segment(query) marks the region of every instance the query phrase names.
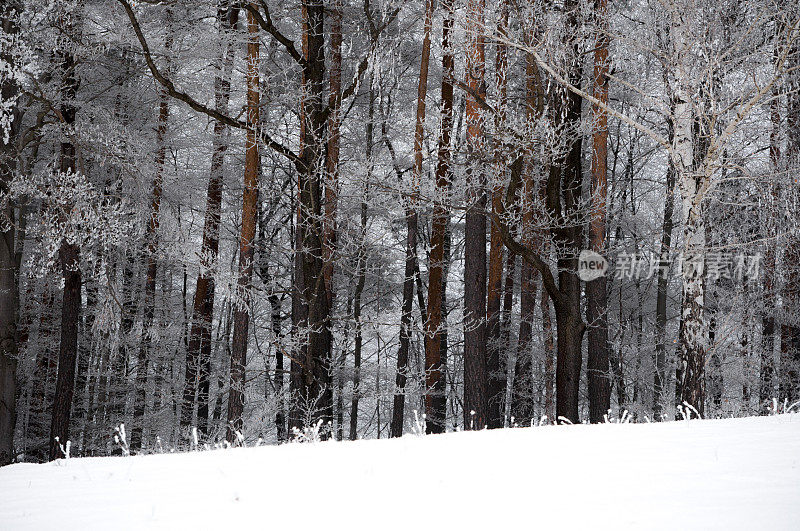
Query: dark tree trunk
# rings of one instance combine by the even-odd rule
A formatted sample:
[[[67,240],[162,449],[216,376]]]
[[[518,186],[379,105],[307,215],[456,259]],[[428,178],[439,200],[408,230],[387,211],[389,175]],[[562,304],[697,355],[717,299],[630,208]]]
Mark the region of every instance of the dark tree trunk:
[[[80,251],[76,246],[65,239],[60,244],[59,257],[64,283],[58,368],[49,439],[49,460],[63,457],[59,445],[66,447],[69,440],[70,416],[74,392],[81,305],[81,286]],[[76,64],[73,55],[60,53],[61,65],[64,76],[62,94],[64,102],[61,109],[65,127],[71,127],[75,123],[76,109],[73,102],[77,92],[79,81],[75,68]],[[77,171],[77,159],[76,146],[69,141],[62,141],[60,153],[60,171],[64,173]]]
[[[49,459],[53,460],[64,456],[59,446],[66,446],[69,441],[70,415],[74,391],[81,302],[81,272],[79,266],[79,251],[76,246],[63,243],[59,252],[64,278],[64,285],[61,324],[61,339],[59,353],[58,375],[56,385],[50,434],[50,446]]]
[[[350,416],[349,440],[357,440],[359,396],[360,398],[360,380],[362,344],[363,340],[361,323],[362,295],[365,284],[366,254],[365,244],[367,216],[366,188],[361,206],[361,223],[362,239],[357,268],[357,283],[353,299],[353,317],[355,326],[353,388]],[[368,138],[372,137],[368,133]]]
[[[555,360],[556,355],[555,348],[555,339],[553,331],[553,322],[550,307],[550,299],[546,289],[541,289],[540,306],[542,314],[543,334],[543,341],[545,358],[544,383],[545,390],[544,407],[543,405],[544,413],[549,420],[555,420],[555,373],[556,375]]]
[[[789,407],[800,399],[800,324],[796,309],[800,304],[800,238],[795,234],[790,234],[785,247],[783,260],[785,272],[783,291],[784,321],[781,326],[780,376],[778,394],[779,401],[786,402]],[[797,168],[800,164],[800,45],[795,41],[792,45],[786,81],[787,105],[787,125],[786,162],[787,168]],[[786,194],[789,204],[796,205],[800,200],[800,193],[793,182],[786,187]],[[796,219],[791,219],[790,226],[794,223]]]
[[[0,217],[4,228],[0,234],[0,466],[11,463],[15,457],[13,443],[17,414],[17,366],[18,344],[17,337],[19,294],[18,277],[19,265],[16,256],[16,244],[15,203],[9,200],[4,202]],[[7,197],[9,184],[13,178],[17,165],[15,143],[19,130],[19,110],[15,108],[12,112],[12,122],[7,143],[0,140],[0,195]],[[5,35],[16,35],[17,29],[15,9],[19,7],[15,1],[9,1],[0,8],[0,26]],[[18,95],[19,88],[10,76],[4,76],[0,84],[0,94],[3,101],[10,101]],[[14,60],[3,52],[2,60],[10,65]]]
[[[512,388],[513,392],[511,413],[514,418],[514,422],[522,426],[528,426],[533,418],[532,375],[532,363],[533,359],[532,346],[532,328],[536,303],[537,287],[535,270],[529,263],[523,260],[522,265],[520,284],[520,319],[514,377]]]
[[[666,332],[667,310],[668,280],[668,273],[673,225],[675,173],[671,164],[667,171],[666,195],[662,228],[662,233],[657,281],[656,316],[656,354],[654,378],[653,416],[655,420],[661,420],[663,416],[664,396],[666,373]]]
[[[775,396],[774,386],[775,382],[775,373],[774,354],[776,333],[775,316],[777,310],[775,277],[777,252],[775,239],[768,239],[765,244],[764,265],[762,323],[762,345],[759,376],[759,413],[765,413],[769,410],[770,402]],[[776,85],[773,90],[770,105],[770,120],[771,124],[769,153],[774,182],[770,183],[763,223],[763,237],[770,238],[777,232],[778,187],[776,181],[781,170],[781,114],[780,87]],[[780,51],[776,48],[773,53],[773,58],[777,61]]]
[[[293,397],[301,411],[296,411],[293,419],[295,427],[302,428],[308,422],[312,424],[322,421],[328,427],[333,421],[331,377],[330,371],[331,355],[330,306],[324,280],[322,205],[323,181],[323,156],[321,143],[326,137],[326,115],[323,95],[325,84],[324,41],[324,6],[321,0],[302,1],[303,25],[303,71],[302,75],[303,95],[300,117],[301,125],[301,140],[300,161],[297,165],[299,190],[297,257],[295,287],[297,291],[298,303],[302,307],[296,317],[296,339],[299,343],[298,362],[293,364]],[[322,435],[327,436],[327,430]]]
[[[578,414],[581,361],[582,356],[581,345],[585,326],[580,317],[581,286],[577,273],[577,259],[583,240],[580,212],[582,177],[582,138],[579,131],[569,142],[570,147],[560,170],[560,187],[554,187],[548,191],[551,212],[561,212],[561,226],[556,229],[554,236],[561,255],[558,260],[558,272],[559,290],[563,296],[556,306],[557,343],[556,383],[556,414],[559,419],[564,418],[573,424],[580,421]],[[579,25],[577,5],[570,0],[566,6],[569,11],[567,22],[572,30],[572,64],[570,68],[570,80],[573,85],[580,86],[581,78],[579,41],[577,36]],[[565,119],[570,128],[580,129],[582,98],[571,92],[565,96]],[[555,206],[559,199],[557,190],[563,198],[563,206]],[[559,172],[557,167],[553,173]]]
[[[483,124],[483,112],[477,99],[473,93],[485,100],[485,88],[484,71],[485,67],[483,27],[485,0],[468,0],[468,37],[467,74],[470,93],[466,98],[468,168],[467,172],[468,202],[466,211],[464,256],[464,405],[463,412],[465,429],[483,429],[489,421],[486,337],[486,283],[487,279],[486,262],[486,207],[485,180],[481,159],[484,151]]]

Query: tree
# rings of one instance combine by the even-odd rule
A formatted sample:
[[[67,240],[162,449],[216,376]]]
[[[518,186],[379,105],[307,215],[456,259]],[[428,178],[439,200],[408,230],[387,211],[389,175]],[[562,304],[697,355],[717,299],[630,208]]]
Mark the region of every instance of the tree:
[[[18,283],[19,263],[17,257],[15,203],[6,198],[0,216],[3,227],[0,239],[0,467],[14,460],[14,436],[17,414],[17,371],[18,357],[17,332],[19,287]],[[5,198],[9,193],[9,188],[17,167],[15,144],[20,128],[20,111],[18,107],[19,90],[17,72],[19,66],[13,50],[4,46],[0,60],[10,68],[0,82],[0,151],[0,194]],[[17,18],[19,5],[15,2],[6,2],[0,9],[0,31],[3,36],[15,36],[18,31]]]
[[[443,321],[444,292],[445,286],[445,254],[446,236],[449,214],[445,206],[445,202],[450,186],[451,137],[453,124],[453,87],[454,59],[450,37],[453,25],[454,11],[453,1],[444,2],[445,16],[443,23],[442,38],[441,120],[442,125],[439,139],[435,177],[435,187],[428,268],[428,295],[427,314],[424,325],[425,337],[425,409],[427,433],[440,433],[445,432],[446,405],[444,368],[447,362],[442,356],[445,333]]]
[[[485,2],[481,0],[469,0],[467,14],[467,33],[468,45],[466,70],[468,91],[466,108],[467,126],[467,145],[469,165],[467,178],[469,193],[466,216],[464,258],[464,429],[482,429],[488,423],[488,387],[486,348],[486,214],[485,176],[482,169],[483,145],[483,113],[478,100],[485,100],[484,14]]]
[[[606,276],[587,282],[588,359],[587,372],[589,392],[589,420],[593,423],[602,422],[610,407],[609,350],[608,338]],[[606,247],[606,222],[608,133],[607,114],[601,107],[593,106],[595,129],[593,134],[591,190],[593,206],[589,229],[590,246],[593,251],[603,253]],[[597,38],[594,55],[594,97],[604,104],[608,104],[608,9],[607,0],[595,0],[595,15],[597,19]]]
[[[257,217],[259,158],[259,145],[255,131],[259,124],[260,98],[259,71],[259,27],[252,9],[247,11],[248,40],[247,45],[247,122],[249,127],[246,138],[246,153],[239,253],[239,271],[237,281],[236,300],[234,306],[234,323],[231,361],[226,440],[232,444],[237,444],[243,428],[243,421],[242,417],[245,399],[245,373],[249,335],[251,295],[250,290],[253,269],[254,245]]]

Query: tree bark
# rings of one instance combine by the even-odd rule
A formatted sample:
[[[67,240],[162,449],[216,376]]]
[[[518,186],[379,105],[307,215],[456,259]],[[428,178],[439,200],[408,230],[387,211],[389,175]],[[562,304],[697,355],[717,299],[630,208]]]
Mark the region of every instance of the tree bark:
[[[684,55],[689,37],[686,33],[685,14],[672,13],[671,37],[676,63],[675,77],[678,83],[673,95],[674,109],[672,118],[674,135],[674,147],[672,151],[672,158],[676,171],[683,207],[683,235],[684,247],[681,324],[679,336],[675,402],[680,408],[685,403],[694,408],[702,416],[704,412],[705,392],[704,372],[707,336],[704,307],[703,264],[706,241],[706,232],[699,189],[706,179],[705,168],[695,168],[695,154],[692,131],[694,120]]]
[[[330,45],[331,66],[329,76],[329,93],[328,106],[330,113],[328,120],[328,132],[325,168],[326,175],[325,188],[325,194],[324,243],[323,250],[325,262],[324,267],[325,288],[328,296],[328,307],[332,308],[334,295],[332,281],[337,240],[337,225],[338,175],[340,144],[340,123],[342,61],[342,0],[333,0],[328,8],[331,16]]]
[[[673,222],[675,175],[674,169],[670,163],[667,172],[667,178],[665,196],[665,203],[662,227],[662,236],[660,246],[657,279],[656,318],[656,354],[654,378],[653,416],[655,420],[661,420],[663,416],[664,396],[666,373],[666,332],[667,310],[668,280],[668,272],[670,257]]]
[[[791,405],[800,400],[800,323],[796,309],[800,304],[800,238],[794,233],[789,233],[784,249],[785,276],[782,295],[783,307],[781,329],[780,373],[778,399]],[[800,45],[794,40],[791,49],[786,78],[787,106],[786,110],[787,120],[786,164],[789,169],[800,168],[800,93]],[[789,205],[797,205],[800,199],[796,184],[792,181],[785,189],[786,200]],[[797,222],[792,219],[789,226]]]
[[[610,408],[609,352],[607,308],[607,280],[604,275],[587,283],[588,361],[587,369],[589,408],[589,419],[591,423],[602,423]],[[593,137],[591,189],[592,199],[592,212],[589,227],[589,245],[592,250],[602,255],[606,248],[607,157],[608,129],[608,115],[601,107],[594,105],[593,112],[595,121]],[[608,104],[608,9],[607,0],[595,0],[595,15],[597,22],[597,36],[594,55],[594,97],[604,104]]]
[[[259,72],[259,27],[251,10],[247,11],[247,27],[248,31],[246,80],[247,86],[247,121],[250,127],[247,131],[243,197],[242,202],[241,229],[239,241],[239,260],[237,285],[234,303],[234,321],[230,371],[230,384],[227,417],[226,440],[233,445],[238,444],[243,430],[243,414],[245,398],[245,371],[247,360],[251,296],[250,292],[253,269],[254,243],[256,229],[258,194],[258,180],[260,160],[258,140],[256,132],[259,123],[260,99]]]
[[[453,1],[447,1],[442,33],[442,48],[441,115],[442,127],[438,145],[433,215],[430,242],[427,317],[424,324],[425,330],[425,425],[426,433],[441,433],[445,432],[446,406],[446,398],[445,363],[441,353],[446,352],[446,331],[443,325],[445,279],[445,250],[447,226],[449,215],[444,203],[450,186],[450,153],[453,122],[453,82],[454,60],[450,39],[453,23]]]
[[[330,309],[324,279],[322,208],[323,169],[322,143],[326,137],[326,115],[323,95],[325,84],[324,39],[324,6],[321,0],[302,1],[303,27],[303,71],[302,75],[303,97],[301,104],[301,143],[298,184],[299,194],[297,260],[295,288],[298,292],[298,301],[302,308],[296,319],[299,348],[298,362],[292,365],[297,374],[291,380],[294,384],[293,394],[304,414],[292,419],[299,429],[308,423],[313,424],[320,420],[327,426],[333,421],[330,363],[331,357]]]
[[[51,422],[49,444],[49,459],[53,460],[63,456],[60,445],[66,446],[69,440],[70,416],[74,392],[81,304],[81,285],[80,252],[78,247],[64,238],[60,244],[59,257],[64,283],[61,322],[61,332],[58,363],[58,369]],[[67,52],[58,52],[64,77],[62,89],[63,104],[60,111],[63,118],[63,126],[68,129],[74,125],[77,109],[73,106],[79,83],[74,56]],[[64,173],[77,171],[77,157],[76,146],[69,140],[62,140],[60,148],[60,171]],[[63,133],[68,136],[69,131]]]
[[[483,126],[483,112],[476,95],[485,101],[484,10],[486,0],[469,0],[467,6],[467,37],[468,43],[466,76],[469,89],[466,106],[468,167],[467,172],[468,201],[465,226],[464,273],[464,403],[463,412],[465,429],[483,429],[489,421],[486,337],[486,207],[485,180],[481,159],[484,151]]]
[[[19,301],[19,291],[18,278],[19,268],[16,256],[16,240],[17,232],[14,201],[5,201],[0,216],[4,228],[0,234],[0,467],[10,463],[15,459],[14,444],[14,434],[17,416],[17,386],[18,340],[17,336]],[[12,111],[12,118],[7,142],[0,131],[0,193],[5,198],[17,167],[17,156],[15,143],[19,130],[19,109],[15,107]],[[18,31],[15,9],[19,7],[17,3],[12,1],[0,8],[0,24],[3,32],[7,35],[16,35]],[[11,76],[4,76],[0,82],[0,99],[6,103],[19,95],[19,88]],[[1,60],[15,68],[12,57],[3,53]]]

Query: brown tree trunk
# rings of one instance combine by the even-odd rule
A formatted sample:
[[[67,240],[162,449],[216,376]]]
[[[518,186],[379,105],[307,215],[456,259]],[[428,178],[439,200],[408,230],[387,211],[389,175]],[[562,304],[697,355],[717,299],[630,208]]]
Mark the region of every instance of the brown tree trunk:
[[[246,80],[247,84],[247,123],[252,128],[247,131],[243,198],[242,203],[241,228],[239,243],[239,259],[236,298],[234,302],[234,322],[230,371],[230,385],[227,418],[226,440],[231,444],[238,444],[243,428],[243,416],[245,392],[245,372],[249,334],[250,286],[253,269],[254,244],[257,216],[259,160],[258,142],[256,132],[259,122],[260,89],[259,84],[259,27],[251,10],[247,11],[247,25],[248,31]]]
[[[608,305],[606,276],[602,276],[587,283],[588,361],[587,369],[589,408],[589,422],[594,423],[602,423],[610,408],[609,352],[607,309]],[[592,166],[591,171],[592,214],[589,226],[589,244],[591,249],[601,255],[605,253],[606,227],[608,114],[596,104],[593,108],[595,127],[593,135]],[[608,103],[608,27],[607,0],[595,0],[595,14],[597,21],[597,38],[594,54],[594,97],[604,104]]]
[[[329,95],[328,106],[330,113],[328,120],[328,130],[327,149],[325,167],[326,178],[325,185],[325,196],[324,241],[323,252],[325,261],[324,266],[324,276],[329,308],[333,307],[333,291],[332,280],[337,238],[336,215],[338,195],[338,174],[340,143],[340,126],[342,60],[342,0],[333,0],[328,8],[331,16],[330,47],[331,66],[329,77]]]
[[[453,23],[453,1],[447,1],[445,18],[443,23],[442,42],[443,56],[442,60],[441,111],[442,128],[438,146],[434,203],[428,269],[429,273],[427,315],[425,322],[425,412],[427,433],[441,433],[445,431],[446,406],[446,386],[442,353],[446,348],[445,330],[443,324],[443,312],[445,277],[445,249],[447,226],[449,218],[445,202],[450,185],[450,162],[451,136],[453,124],[453,82],[454,60],[450,39]]]
[[[467,10],[467,29],[468,49],[466,75],[470,91],[466,102],[468,164],[467,173],[468,201],[465,224],[464,273],[464,403],[463,412],[465,429],[483,429],[489,421],[486,338],[486,208],[485,179],[481,160],[484,150],[483,127],[483,113],[478,100],[473,94],[485,100],[484,12],[485,0],[469,0]]]
[[[214,275],[219,246],[224,157],[227,150],[225,139],[227,125],[215,120],[210,173],[207,192],[205,217],[200,257],[201,264],[193,300],[192,323],[186,356],[185,379],[181,412],[181,428],[185,431],[192,425],[195,396],[197,392],[197,427],[200,435],[206,435],[208,431],[212,322],[213,318],[215,287]],[[230,77],[232,72],[234,49],[228,32],[236,27],[239,9],[231,8],[226,2],[219,5],[217,15],[221,42],[225,41],[225,51],[218,61],[219,74],[215,77],[215,108],[222,113],[227,113],[230,91]]]
[[[0,466],[11,463],[15,457],[13,443],[17,414],[16,396],[17,392],[17,378],[16,374],[18,349],[17,334],[19,298],[18,272],[19,268],[16,256],[16,243],[15,206],[14,201],[5,201],[0,215],[4,228],[0,234]],[[8,142],[0,138],[0,194],[7,198],[9,184],[13,178],[17,165],[15,143],[19,129],[19,110],[14,108],[12,115],[11,129],[8,133]],[[7,2],[0,9],[0,27],[6,35],[15,35],[18,31],[14,9],[19,7],[16,2]],[[17,96],[19,88],[10,76],[4,76],[0,84],[0,99],[7,102]],[[13,59],[3,52],[2,61],[13,65]]]
[[[414,159],[412,193],[406,211],[407,234],[402,309],[399,346],[397,362],[396,386],[393,404],[393,411],[390,429],[390,437],[401,437],[403,433],[405,396],[408,362],[415,281],[417,268],[417,214],[414,203],[416,200],[422,172],[425,111],[431,41],[431,30],[433,14],[433,0],[426,0],[426,7],[424,23],[424,34],[418,82],[417,104],[414,143]]]

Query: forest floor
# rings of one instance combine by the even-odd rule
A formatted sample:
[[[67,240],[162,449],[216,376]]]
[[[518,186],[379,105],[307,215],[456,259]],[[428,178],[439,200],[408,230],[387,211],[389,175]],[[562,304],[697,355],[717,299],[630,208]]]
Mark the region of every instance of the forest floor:
[[[756,418],[684,421],[653,424],[623,424],[533,427],[386,440],[300,444],[146,456],[69,459],[46,464],[18,464],[0,468],[0,529],[7,531],[19,529],[102,530],[153,529],[187,530],[226,529],[434,529],[445,531],[456,529],[714,529],[800,529],[800,414]]]

